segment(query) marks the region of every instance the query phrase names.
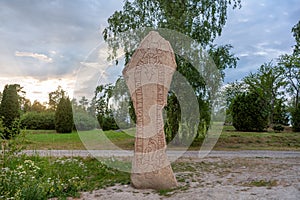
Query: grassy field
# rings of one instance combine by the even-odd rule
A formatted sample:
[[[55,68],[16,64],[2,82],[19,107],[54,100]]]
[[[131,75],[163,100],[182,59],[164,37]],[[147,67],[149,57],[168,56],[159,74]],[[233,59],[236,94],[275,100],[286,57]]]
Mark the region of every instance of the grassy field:
[[[87,147],[94,149],[108,149],[108,141],[110,141],[114,144],[123,149],[132,149],[134,145],[134,137],[123,132],[113,131],[107,131],[103,133],[98,130],[86,131],[82,131],[79,133],[75,132],[68,134],[58,134],[54,131],[45,131],[29,130],[25,130],[25,149],[40,149],[44,150],[53,149],[60,149],[67,150],[72,149],[76,150],[81,149],[86,149],[85,145],[89,145]]]
[[[79,133],[75,132],[68,134],[58,134],[53,131],[43,131],[25,130],[25,136],[24,145],[26,149],[86,149],[87,146],[90,149],[114,149],[113,145],[115,145],[122,149],[125,149],[129,150],[134,148],[134,138],[133,136],[134,130],[130,130],[129,134],[119,131],[106,131],[101,133],[99,130],[87,131],[83,131]],[[222,133],[217,143],[214,148],[216,150],[300,150],[300,133],[288,132],[282,132],[278,133],[272,132],[238,132],[231,126],[224,126]],[[189,148],[192,150],[196,150],[200,148],[196,146]]]
[[[277,133],[272,131],[266,132],[241,132],[237,131],[231,126],[224,126],[222,133],[214,149],[217,150],[275,150],[300,150],[300,133],[288,131],[289,132],[281,132]]]

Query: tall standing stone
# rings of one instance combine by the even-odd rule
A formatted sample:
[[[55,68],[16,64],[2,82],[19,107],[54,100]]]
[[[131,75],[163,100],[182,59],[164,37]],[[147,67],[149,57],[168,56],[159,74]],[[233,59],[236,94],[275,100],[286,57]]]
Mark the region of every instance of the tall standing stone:
[[[136,115],[136,130],[134,156],[132,166],[131,181],[133,186],[137,188],[169,189],[177,186],[177,182],[172,170],[166,154],[166,145],[163,120],[162,115],[162,110],[167,103],[167,96],[170,86],[173,74],[176,69],[176,63],[174,53],[170,43],[163,38],[155,31],[151,31],[142,41],[134,53],[130,61],[123,70],[123,74],[130,92],[134,106]]]

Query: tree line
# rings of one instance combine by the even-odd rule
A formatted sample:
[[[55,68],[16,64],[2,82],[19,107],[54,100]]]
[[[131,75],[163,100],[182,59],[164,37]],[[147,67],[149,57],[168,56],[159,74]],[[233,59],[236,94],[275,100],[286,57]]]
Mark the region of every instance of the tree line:
[[[97,123],[92,115],[89,114],[86,109],[86,105],[87,99],[84,97],[80,100],[78,105],[75,99],[71,100],[60,86],[54,91],[49,93],[49,98],[48,102],[43,104],[36,100],[32,103],[29,99],[26,98],[26,93],[19,84],[11,84],[5,86],[3,91],[0,95],[0,134],[2,138],[8,139],[20,133],[20,129],[49,130],[55,130],[59,133],[70,133],[74,130],[89,130],[97,127]],[[76,111],[76,115],[73,116],[72,106]]]

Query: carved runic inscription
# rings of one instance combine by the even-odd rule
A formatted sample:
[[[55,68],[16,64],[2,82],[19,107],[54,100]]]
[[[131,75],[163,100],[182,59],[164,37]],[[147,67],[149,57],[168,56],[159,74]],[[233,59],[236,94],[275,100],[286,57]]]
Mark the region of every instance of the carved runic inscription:
[[[176,63],[174,54],[170,44],[155,31],[151,31],[142,41],[123,71],[127,86],[128,86],[134,106],[137,119],[136,122],[136,130],[134,156],[132,166],[131,181],[134,187],[139,188],[164,189],[172,188],[177,186],[176,180],[166,154],[166,145],[163,120],[162,115],[162,110],[167,102],[167,96],[173,74],[176,69]]]

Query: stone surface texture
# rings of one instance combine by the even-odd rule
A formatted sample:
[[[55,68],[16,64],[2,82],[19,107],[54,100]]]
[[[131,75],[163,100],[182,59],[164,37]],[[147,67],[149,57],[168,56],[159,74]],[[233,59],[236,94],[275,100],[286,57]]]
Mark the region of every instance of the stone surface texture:
[[[131,182],[135,188],[146,189],[169,189],[177,186],[177,182],[167,157],[166,152],[166,145],[163,120],[162,111],[167,102],[167,96],[170,86],[173,74],[176,69],[176,65],[175,56],[170,43],[163,38],[156,31],[151,31],[142,41],[123,71],[124,78],[131,94],[131,98],[133,102],[137,119],[136,122],[136,130],[134,156],[132,163]]]

